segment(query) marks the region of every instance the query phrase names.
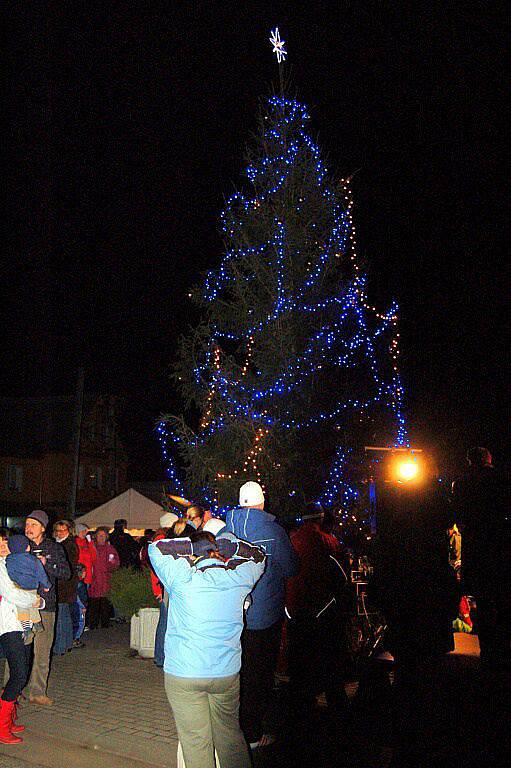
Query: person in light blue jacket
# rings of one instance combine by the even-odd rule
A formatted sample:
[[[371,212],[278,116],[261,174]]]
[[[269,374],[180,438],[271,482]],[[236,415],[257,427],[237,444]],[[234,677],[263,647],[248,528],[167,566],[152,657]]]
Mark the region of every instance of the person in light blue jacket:
[[[172,709],[187,768],[214,768],[215,748],[223,768],[250,768],[250,757],[239,724],[239,674],[241,663],[241,648],[240,637],[243,627],[243,608],[245,600],[264,571],[265,556],[261,549],[227,534],[217,540],[211,533],[197,532],[189,539],[160,540],[149,545],[148,552],[152,566],[169,595],[169,610],[165,643],[164,673],[166,694]]]
[[[246,613],[246,627],[242,637],[243,661],[242,659],[240,717],[242,729],[252,749],[269,745],[275,739],[270,728],[265,727],[264,718],[269,706],[280,645],[282,625],[285,609],[285,592],[286,580],[298,572],[299,560],[285,531],[277,521],[274,515],[264,511],[264,496],[261,486],[257,482],[249,481],[240,488],[239,507],[227,513],[225,530],[260,547],[267,555],[267,568],[250,596],[251,604]]]

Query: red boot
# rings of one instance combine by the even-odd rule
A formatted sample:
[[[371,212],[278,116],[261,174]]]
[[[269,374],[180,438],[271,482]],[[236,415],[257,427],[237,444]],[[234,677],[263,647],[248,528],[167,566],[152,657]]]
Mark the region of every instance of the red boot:
[[[16,724],[17,714],[17,706],[18,702],[15,699],[14,706],[12,712],[12,718],[11,733],[19,733],[25,731],[25,726],[20,724]]]
[[[9,744],[21,743],[22,739],[12,733],[12,724],[13,712],[15,704],[14,702],[8,702],[0,698],[0,743]]]

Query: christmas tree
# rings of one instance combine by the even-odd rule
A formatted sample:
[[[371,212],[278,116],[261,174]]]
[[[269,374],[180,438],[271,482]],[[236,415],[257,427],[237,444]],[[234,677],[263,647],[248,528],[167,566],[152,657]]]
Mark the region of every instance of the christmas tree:
[[[365,278],[358,265],[349,180],[331,185],[318,148],[307,130],[310,115],[301,103],[282,94],[270,97],[262,111],[258,134],[249,153],[244,189],[230,197],[221,218],[226,251],[220,265],[192,293],[203,318],[191,334],[181,341],[175,378],[184,400],[186,416],[166,416],[158,428],[175,491],[194,499],[204,499],[216,509],[235,503],[239,486],[248,479],[258,480],[266,489],[272,511],[282,513],[298,508],[297,499],[318,500],[348,516],[359,492],[348,474],[370,434],[392,445],[407,444],[398,366],[397,305],[382,314],[367,303]],[[172,461],[172,441],[184,467],[185,485],[180,484]]]

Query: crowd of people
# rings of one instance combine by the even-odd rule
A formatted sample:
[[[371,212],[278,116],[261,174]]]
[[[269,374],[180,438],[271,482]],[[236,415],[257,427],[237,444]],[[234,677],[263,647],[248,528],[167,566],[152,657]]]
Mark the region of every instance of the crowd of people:
[[[277,667],[286,670],[289,708],[294,723],[306,723],[322,692],[329,708],[343,715],[351,710],[344,686],[355,654],[349,634],[357,610],[352,578],[352,555],[332,532],[333,522],[316,503],[302,510],[300,525],[288,533],[266,508],[263,488],[250,480],[239,489],[239,503],[222,521],[197,504],[189,505],[184,518],[169,511],[161,516],[159,531],[148,530],[139,542],[132,538],[119,519],[111,532],[104,526],[91,533],[85,525],[61,519],[53,527],[53,539],[47,535],[48,515],[37,509],[26,519],[24,535],[0,531],[0,648],[7,660],[4,689],[0,701],[0,742],[18,743],[23,726],[16,723],[16,700],[26,687],[29,700],[44,707],[53,703],[47,692],[50,657],[83,647],[83,630],[109,626],[114,612],[107,595],[112,571],[124,567],[139,567],[147,573],[160,608],[153,662],[164,671],[165,689],[176,723],[182,753],[187,768],[213,768],[216,759],[223,768],[243,768],[251,764],[250,752],[270,745],[279,734],[271,706]],[[432,476],[419,487],[404,483],[387,486],[378,498],[378,531],[370,557],[373,575],[367,587],[368,599],[385,618],[384,650],[395,660],[395,697],[400,701],[403,733],[412,726],[405,703],[418,696],[427,697],[427,683],[438,660],[453,648],[453,623],[467,594],[478,605],[477,624],[483,664],[494,665],[510,664],[510,589],[508,568],[502,567],[500,579],[489,578],[488,563],[509,563],[510,545],[506,485],[494,468],[488,450],[479,448],[469,451],[469,471],[455,483],[449,497]]]
[[[83,647],[82,635],[85,630],[108,625],[114,609],[107,598],[110,574],[122,564],[118,552],[109,542],[109,527],[101,527],[92,533],[86,525],[64,519],[56,521],[49,536],[49,516],[42,510],[34,510],[26,519],[23,535],[0,528],[0,651],[6,660],[3,691],[0,701],[0,743],[20,743],[24,727],[16,724],[16,703],[23,690],[30,702],[46,708],[54,704],[47,691],[52,654],[58,656]],[[125,545],[131,546],[131,559],[124,559],[125,566],[139,566],[139,547],[133,538],[124,532],[125,521],[117,520],[111,537],[116,537],[120,551],[126,557]]]

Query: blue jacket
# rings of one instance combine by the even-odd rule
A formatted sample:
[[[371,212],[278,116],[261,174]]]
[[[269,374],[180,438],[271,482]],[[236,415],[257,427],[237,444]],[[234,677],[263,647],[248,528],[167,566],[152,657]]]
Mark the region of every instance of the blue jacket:
[[[9,554],[6,558],[6,566],[8,574],[12,581],[23,589],[34,590],[41,588],[46,589],[51,589],[51,582],[40,560],[34,554],[27,552]]]
[[[264,570],[265,560],[263,553],[256,549],[257,559],[231,559],[225,563],[213,558],[202,558],[193,565],[187,557],[178,555],[180,545],[188,539],[161,540],[148,545],[148,555],[155,572],[169,594],[169,608],[165,641],[164,672],[178,677],[193,678],[208,678],[227,677],[238,673],[241,666],[241,647],[240,638],[243,627],[243,606],[245,600]],[[167,548],[167,553],[163,554],[159,547]],[[175,554],[170,550],[175,546]]]
[[[261,548],[267,555],[267,566],[264,574],[251,594],[252,602],[246,613],[246,624],[248,629],[258,630],[267,628],[284,617],[286,580],[298,572],[299,560],[285,531],[272,515],[262,510],[246,507],[239,507],[227,513],[225,530],[232,532],[238,537],[254,544]]]

